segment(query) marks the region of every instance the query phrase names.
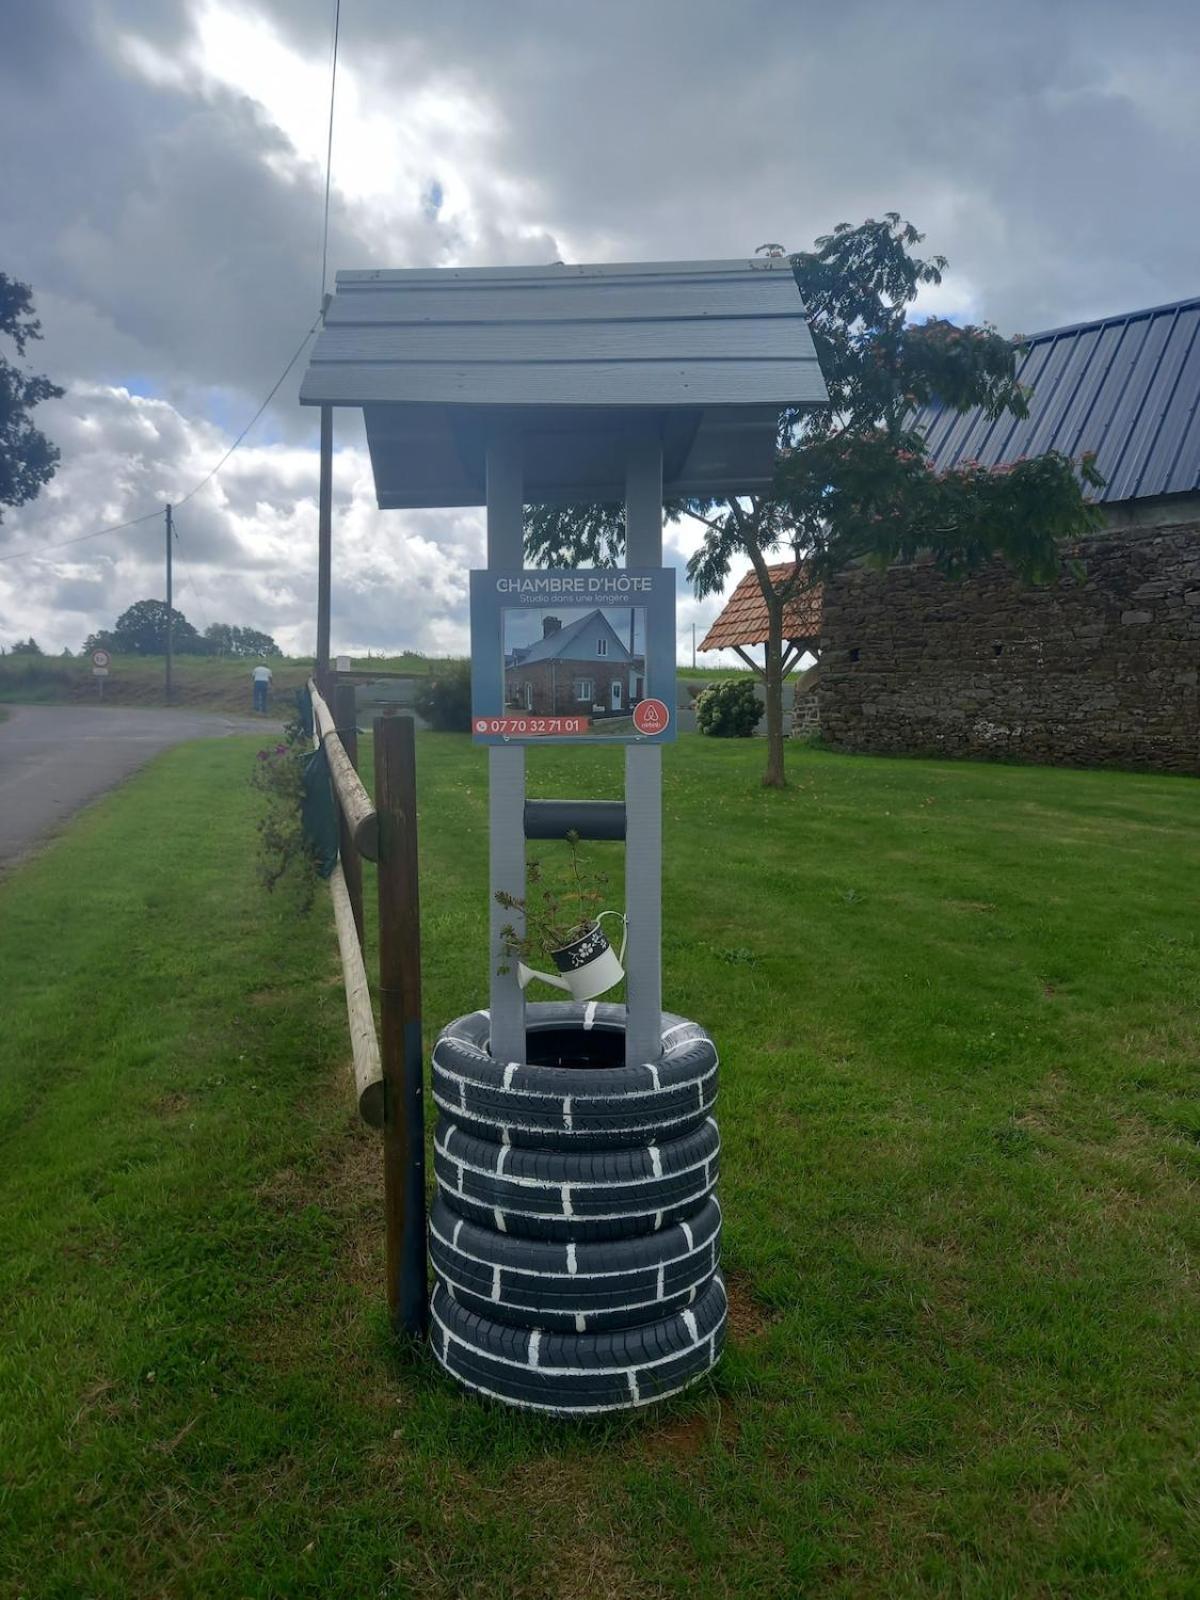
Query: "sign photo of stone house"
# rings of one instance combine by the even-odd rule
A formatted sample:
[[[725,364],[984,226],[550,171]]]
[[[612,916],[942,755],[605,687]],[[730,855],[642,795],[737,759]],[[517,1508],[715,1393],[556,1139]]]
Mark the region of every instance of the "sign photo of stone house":
[[[554,613],[513,609],[505,611],[505,708],[541,716],[586,716],[596,720],[626,716],[645,695],[644,617],[640,607],[581,610],[563,607]],[[541,631],[526,642],[520,637],[536,629]]]

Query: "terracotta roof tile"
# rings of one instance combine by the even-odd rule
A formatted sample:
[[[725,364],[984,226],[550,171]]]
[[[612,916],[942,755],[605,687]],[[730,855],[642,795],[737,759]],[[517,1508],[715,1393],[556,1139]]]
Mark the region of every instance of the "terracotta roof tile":
[[[766,607],[756,574],[752,569],[739,582],[728,602],[698,648],[703,651],[765,643],[768,630]],[[784,638],[789,640],[814,639],[820,636],[822,627],[822,591],[819,585],[800,587],[785,606]],[[796,569],[792,562],[770,566],[768,570],[774,586],[791,577]]]

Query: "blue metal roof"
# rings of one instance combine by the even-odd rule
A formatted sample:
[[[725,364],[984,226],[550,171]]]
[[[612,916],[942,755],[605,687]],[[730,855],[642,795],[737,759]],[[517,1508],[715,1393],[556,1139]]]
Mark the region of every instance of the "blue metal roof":
[[[1029,337],[1017,372],[1021,383],[1032,389],[1029,418],[988,418],[976,409],[962,414],[941,406],[925,407],[914,425],[925,434],[934,466],[941,471],[971,460],[992,467],[1055,449],[1075,459],[1091,450],[1106,484],[1090,496],[1107,503],[1200,490],[1200,297],[1053,330]]]

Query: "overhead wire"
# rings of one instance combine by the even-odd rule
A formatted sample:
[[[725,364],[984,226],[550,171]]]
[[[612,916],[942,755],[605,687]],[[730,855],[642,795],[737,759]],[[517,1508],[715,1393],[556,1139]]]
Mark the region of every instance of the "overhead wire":
[[[40,553],[49,550],[63,548],[85,542],[89,540],[152,520],[158,520],[162,515],[161,509],[156,509],[125,521],[100,527],[84,534],[50,544],[29,547],[11,552],[0,552],[0,561],[6,561],[28,556],[32,559],[37,559]]]
[[[306,333],[258,409],[215,465],[184,495],[172,503],[176,508],[185,505],[218,474],[264,413],[299,358],[322,320],[319,312],[317,317]],[[122,522],[107,525],[71,538],[9,552],[0,552],[0,562],[26,557],[35,560],[39,559],[47,552],[76,545],[98,537],[161,518],[163,513],[160,507]]]
[[[329,219],[331,184],[331,165],[337,68],[341,0],[335,0],[335,8],[331,66],[324,203],[321,278],[321,302],[323,307],[326,291],[327,275]]]

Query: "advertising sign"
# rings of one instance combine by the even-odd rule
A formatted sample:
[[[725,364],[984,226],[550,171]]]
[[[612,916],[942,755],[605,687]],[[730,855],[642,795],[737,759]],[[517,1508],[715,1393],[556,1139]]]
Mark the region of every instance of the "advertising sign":
[[[480,743],[665,743],[675,739],[675,574],[673,569],[598,568],[574,570],[479,570],[471,572],[472,732]]]

